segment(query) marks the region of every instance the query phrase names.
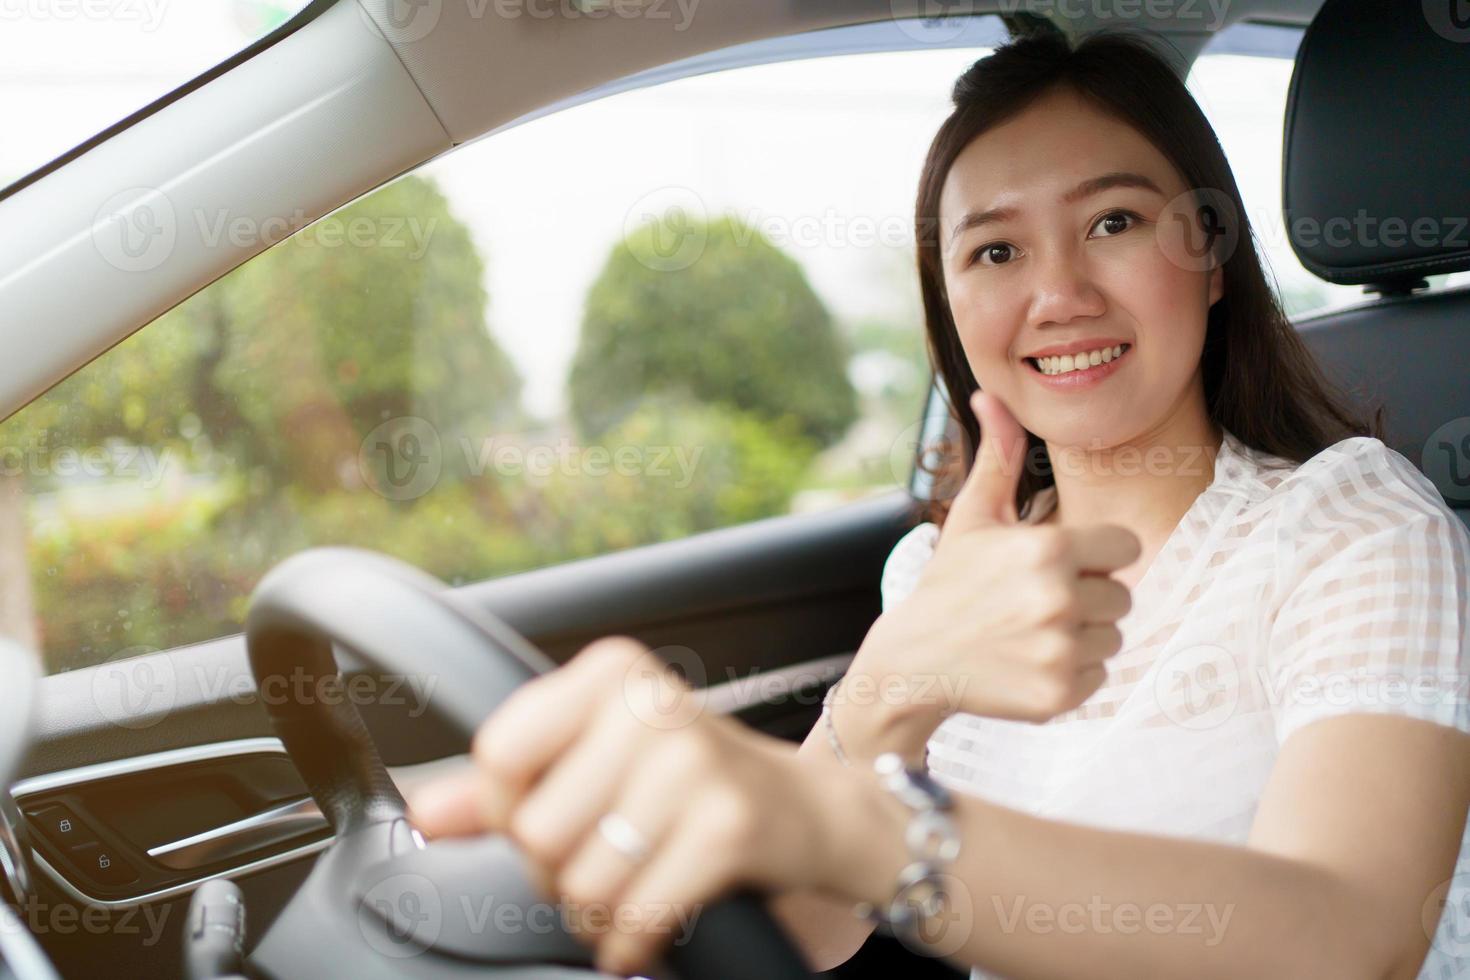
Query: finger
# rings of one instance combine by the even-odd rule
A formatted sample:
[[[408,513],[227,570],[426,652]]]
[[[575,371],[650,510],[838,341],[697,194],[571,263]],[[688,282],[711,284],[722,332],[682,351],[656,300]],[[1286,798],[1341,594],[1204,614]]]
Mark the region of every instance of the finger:
[[[606,698],[619,696],[621,676],[651,655],[639,642],[623,637],[609,637],[587,646],[562,668],[532,681],[514,691],[478,729],[471,750],[476,763],[487,779],[482,786],[483,805],[492,828],[504,830],[504,821],[535,780],[570,746],[596,714],[596,706]]]
[[[1088,666],[1079,671],[1075,685],[1077,692],[1074,703],[1073,709],[1085,703],[1105,684],[1108,675],[1105,665],[1101,663],[1096,663]]]
[[[1118,525],[1101,524],[1081,527],[1065,527],[1061,529],[1070,541],[1068,552],[1072,555],[1077,570],[1081,572],[1109,573],[1126,567],[1137,561],[1141,554],[1141,544],[1136,534]]]
[[[529,855],[548,870],[556,872],[589,834],[595,833],[596,823],[619,796],[619,787],[638,765],[649,730],[617,702],[611,702],[602,709],[602,717],[562,755],[527,794],[511,819],[512,835]]]
[[[625,892],[643,864],[619,850],[593,825],[581,841],[579,847],[565,862],[557,879],[557,888],[575,906],[612,907]],[[658,852],[678,820],[677,794],[670,794],[670,767],[661,758],[650,758],[631,771],[615,802],[606,812],[615,812],[628,821],[646,841],[651,855]]]
[[[618,921],[637,924],[634,928],[625,927],[610,931],[598,942],[597,967],[620,977],[648,969],[670,944],[687,942],[691,930],[696,927],[701,912],[737,882],[722,848],[712,846],[712,838],[698,814],[690,814],[675,827],[658,851],[638,873],[618,900]]]
[[[486,830],[479,802],[479,789],[483,777],[478,771],[473,770],[440,778],[416,787],[407,795],[410,822],[422,833],[431,838],[473,835]]]
[[[1078,604],[1081,610],[1079,626],[1113,624],[1128,614],[1132,603],[1130,590],[1121,583],[1106,575],[1083,574],[1079,579],[1077,585]]]
[[[1027,445],[1026,432],[999,397],[979,390],[970,399],[980,424],[980,444],[967,477],[951,504],[944,526],[946,534],[983,526],[1018,523],[1015,499]]]
[[[1093,666],[1097,665],[1121,651],[1122,643],[1122,632],[1114,624],[1084,625],[1077,630],[1078,663]]]

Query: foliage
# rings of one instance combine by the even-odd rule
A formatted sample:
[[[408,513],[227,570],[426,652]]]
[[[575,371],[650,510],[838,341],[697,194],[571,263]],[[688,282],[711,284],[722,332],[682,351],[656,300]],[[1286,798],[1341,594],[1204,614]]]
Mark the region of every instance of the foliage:
[[[798,264],[754,229],[728,217],[684,230],[702,244],[694,261],[683,268],[670,267],[660,237],[666,231],[657,223],[645,224],[616,246],[587,297],[581,338],[570,376],[573,417],[584,433],[595,436],[611,429],[653,391],[684,392],[697,401],[726,405],[782,426],[789,417],[804,437],[823,447],[838,439],[857,416],[856,396],[845,372],[849,350]]]

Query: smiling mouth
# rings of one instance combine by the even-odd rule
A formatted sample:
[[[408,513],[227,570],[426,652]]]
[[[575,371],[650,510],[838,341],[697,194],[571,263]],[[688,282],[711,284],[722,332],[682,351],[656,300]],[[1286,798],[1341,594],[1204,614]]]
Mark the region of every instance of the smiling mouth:
[[[1094,367],[1102,365],[1090,365],[1089,368],[1076,369],[1072,371],[1049,374],[1042,370],[1037,359],[1033,357],[1026,357],[1022,359],[1037,373],[1049,377],[1060,377],[1070,373],[1081,373]],[[1123,343],[1121,347],[1121,353],[1111,360],[1117,360],[1126,355],[1132,348],[1133,344]]]

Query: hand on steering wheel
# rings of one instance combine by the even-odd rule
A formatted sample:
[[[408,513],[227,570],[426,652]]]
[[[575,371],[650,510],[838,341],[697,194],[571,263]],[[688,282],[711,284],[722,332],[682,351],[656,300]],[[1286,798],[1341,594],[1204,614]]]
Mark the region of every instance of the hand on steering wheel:
[[[703,710],[704,699],[637,640],[612,636],[587,647],[564,667],[522,685],[479,727],[473,743],[474,770],[421,787],[408,800],[415,825],[429,836],[459,836],[489,831],[508,833],[534,865],[543,895],[566,903],[565,915],[578,937],[595,946],[598,968],[620,975],[635,973],[651,965],[664,947],[692,927],[703,904],[739,884],[766,890],[835,886],[835,872],[845,857],[833,852],[852,774],[798,762],[794,746],[752,730],[734,719]]]

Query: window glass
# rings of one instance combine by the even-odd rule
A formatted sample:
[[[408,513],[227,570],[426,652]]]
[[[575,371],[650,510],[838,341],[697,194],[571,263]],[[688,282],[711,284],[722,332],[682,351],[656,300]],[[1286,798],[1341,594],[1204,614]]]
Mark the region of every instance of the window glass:
[[[0,0],[0,132],[0,189],[8,185],[220,63],[279,26],[308,4],[303,0]]]
[[[465,583],[775,515],[818,510],[905,486],[929,377],[914,267],[913,206],[920,168],[957,76],[988,49],[927,47],[923,50],[839,55],[714,72],[615,95],[537,119],[463,148],[361,199],[260,255],[114,348],[0,427],[0,543],[0,593],[9,597],[3,627],[39,643],[53,671],[238,632],[251,588],[272,565],[306,546],[347,543],[392,553],[453,583]],[[224,215],[191,216],[232,239],[270,232]]]
[[[1218,134],[1246,204],[1247,215],[1289,316],[1344,307],[1367,300],[1362,287],[1329,284],[1306,270],[1290,248],[1283,214],[1281,193],[1285,108],[1295,53],[1303,32],[1302,28],[1242,23],[1223,31],[1197,58],[1187,83]],[[1470,273],[1427,277],[1433,289],[1470,282]]]

